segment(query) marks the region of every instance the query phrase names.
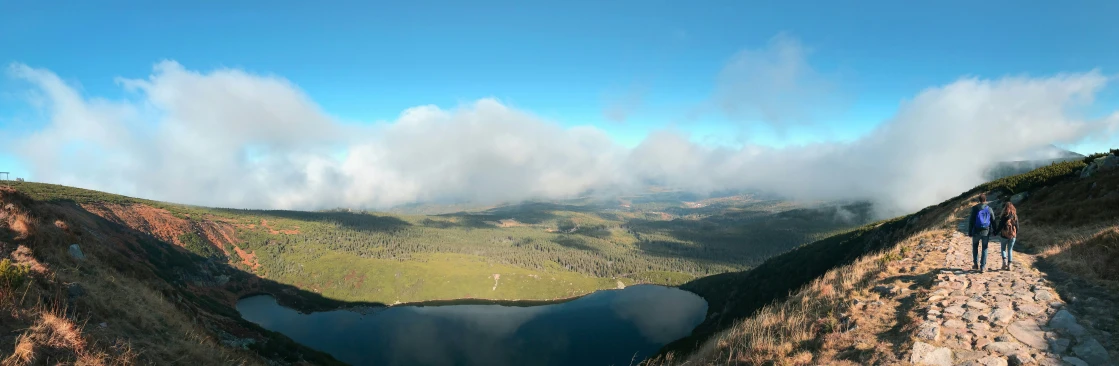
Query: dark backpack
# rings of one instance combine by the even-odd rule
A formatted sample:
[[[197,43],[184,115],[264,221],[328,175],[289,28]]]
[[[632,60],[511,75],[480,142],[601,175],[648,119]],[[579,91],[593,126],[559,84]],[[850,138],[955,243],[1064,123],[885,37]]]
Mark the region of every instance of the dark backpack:
[[[975,225],[977,229],[988,229],[991,225],[991,219],[992,213],[987,205],[983,205],[979,210],[976,215],[976,220]]]

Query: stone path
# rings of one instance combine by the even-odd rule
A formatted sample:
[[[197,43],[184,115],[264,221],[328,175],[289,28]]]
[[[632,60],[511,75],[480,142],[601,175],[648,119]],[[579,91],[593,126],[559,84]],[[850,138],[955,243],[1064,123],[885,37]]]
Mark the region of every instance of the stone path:
[[[915,343],[910,352],[909,361],[915,364],[944,365],[1114,365],[1106,350],[1065,308],[1065,304],[1038,271],[1032,268],[1033,258],[1025,254],[1014,252],[1015,266],[1011,271],[1001,270],[1000,244],[993,239],[988,249],[987,272],[972,272],[971,238],[956,231],[949,239],[933,245],[931,250],[942,252],[945,256],[943,269],[937,273],[929,296],[917,306],[924,318],[917,330]]]

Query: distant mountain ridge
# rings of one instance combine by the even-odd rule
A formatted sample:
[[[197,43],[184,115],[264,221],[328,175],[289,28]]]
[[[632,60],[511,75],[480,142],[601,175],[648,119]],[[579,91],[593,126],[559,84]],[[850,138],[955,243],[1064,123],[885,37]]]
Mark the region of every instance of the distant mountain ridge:
[[[1011,160],[999,162],[992,165],[984,174],[984,178],[989,181],[1011,176],[1025,173],[1040,167],[1056,163],[1084,159],[1084,155],[1052,145],[1048,145],[1044,147],[1026,152],[1015,157]]]

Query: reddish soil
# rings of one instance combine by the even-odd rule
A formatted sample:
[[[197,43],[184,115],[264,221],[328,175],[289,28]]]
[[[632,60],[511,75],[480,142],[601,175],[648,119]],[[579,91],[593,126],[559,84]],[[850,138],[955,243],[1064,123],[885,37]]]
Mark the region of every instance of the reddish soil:
[[[81,206],[86,210],[113,222],[127,226],[135,230],[148,233],[164,241],[182,246],[178,239],[180,235],[192,231],[190,221],[176,217],[166,210],[139,204],[124,205],[109,203],[81,204]]]
[[[234,251],[242,258],[241,262],[255,271],[260,265],[253,254],[248,253],[237,246],[239,241],[236,237],[236,226],[227,220],[221,219],[208,218],[197,221],[192,221],[176,217],[166,210],[139,204],[126,205],[103,203],[83,204],[82,208],[107,220],[126,226],[135,230],[148,233],[164,241],[182,246],[178,238],[182,234],[190,232],[197,232],[210,243],[221,250],[227,255],[231,254],[230,250]]]
[[[242,259],[241,263],[245,264],[245,265],[250,267],[252,270],[256,271],[260,265],[257,261],[254,254],[251,254],[243,250],[239,247],[235,245],[232,246],[236,252]]]
[[[343,279],[343,283],[349,283],[353,284],[360,289],[364,283],[365,275],[358,276],[355,270],[350,270]]]
[[[208,220],[206,221],[195,222],[195,226],[200,229],[203,236],[210,242],[216,245],[228,255],[229,253],[227,246],[236,246],[237,241],[235,227],[227,222],[217,222]]]
[[[276,235],[281,233],[289,235],[299,234],[300,232],[297,230],[277,230],[268,225],[267,220],[261,219],[261,226],[267,228],[271,234]]]

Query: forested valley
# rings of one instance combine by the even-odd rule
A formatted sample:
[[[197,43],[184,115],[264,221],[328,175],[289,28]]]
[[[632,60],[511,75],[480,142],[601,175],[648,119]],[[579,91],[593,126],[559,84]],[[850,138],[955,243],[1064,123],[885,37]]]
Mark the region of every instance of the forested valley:
[[[148,201],[67,187],[28,183],[21,189],[45,199],[72,200],[80,204],[147,205],[188,223],[174,240],[185,249],[269,278],[344,300],[403,302],[462,298],[547,299],[576,296],[600,289],[643,283],[675,285],[706,275],[744,270],[799,245],[866,223],[871,219],[871,205],[864,203],[795,203],[759,194],[737,193],[704,197],[673,191],[650,192],[635,196],[510,204],[449,213],[417,214],[413,212],[441,212],[446,208],[417,206],[389,213],[337,209],[317,212],[206,208]],[[205,232],[211,223],[230,229],[229,240],[215,240]]]

